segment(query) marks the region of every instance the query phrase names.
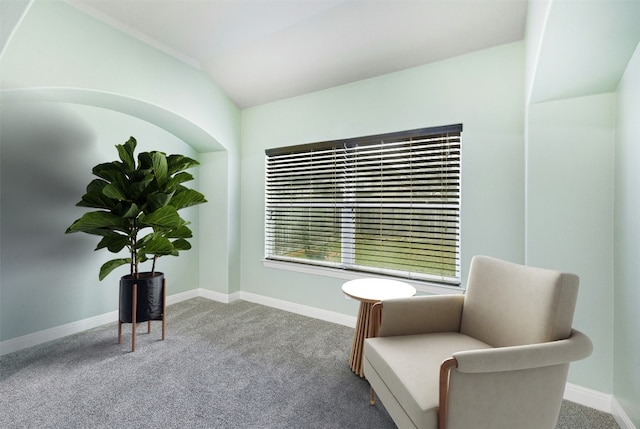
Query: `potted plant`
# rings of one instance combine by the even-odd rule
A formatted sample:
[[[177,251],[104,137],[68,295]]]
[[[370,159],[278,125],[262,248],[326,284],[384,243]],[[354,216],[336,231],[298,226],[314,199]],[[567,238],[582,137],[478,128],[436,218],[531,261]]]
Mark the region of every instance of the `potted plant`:
[[[167,255],[178,256],[180,251],[189,250],[191,246],[187,239],[192,238],[192,232],[178,211],[185,208],[206,202],[204,195],[182,184],[194,178],[186,170],[199,164],[197,161],[182,155],[170,155],[157,151],[139,153],[136,160],[134,153],[137,145],[136,139],[131,136],[125,144],[116,146],[120,160],[96,165],[92,171],[97,178],[91,181],[77,206],[97,209],[86,213],[78,219],[67,229],[66,233],[82,232],[102,237],[95,250],[104,249],[117,254],[126,248],[129,256],[112,259],[102,265],[99,272],[99,280],[103,279],[117,267],[129,265],[129,274],[122,277],[120,283],[120,314],[119,341],[122,323],[133,323],[135,333],[135,324],[143,321],[164,319],[164,274],[156,271],[156,262],[159,257]],[[151,271],[140,272],[140,264],[151,260]],[[135,336],[132,343],[135,350]]]

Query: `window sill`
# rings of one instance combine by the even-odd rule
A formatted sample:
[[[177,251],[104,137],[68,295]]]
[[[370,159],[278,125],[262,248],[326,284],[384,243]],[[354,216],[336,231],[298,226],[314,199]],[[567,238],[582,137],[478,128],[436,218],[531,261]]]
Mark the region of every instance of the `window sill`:
[[[350,280],[367,277],[388,278],[405,282],[415,287],[417,291],[426,294],[440,295],[445,294],[460,294],[464,293],[463,287],[440,284],[433,282],[422,281],[374,274],[360,273],[344,270],[299,264],[287,262],[269,260],[263,259],[263,265],[267,268],[271,268],[297,272],[314,275]]]

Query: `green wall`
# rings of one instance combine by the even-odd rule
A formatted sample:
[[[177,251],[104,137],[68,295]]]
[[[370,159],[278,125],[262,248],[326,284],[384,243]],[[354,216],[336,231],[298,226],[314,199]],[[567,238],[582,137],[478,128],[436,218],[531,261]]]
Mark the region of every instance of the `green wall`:
[[[614,325],[614,395],[636,427],[640,427],[640,319],[638,312],[640,301],[640,168],[640,72],[640,45],[639,43],[618,88],[617,107],[617,127],[615,161],[615,302]]]
[[[573,326],[587,334],[594,342],[594,353],[590,358],[571,364],[569,382],[607,393],[612,393],[613,347],[613,196],[613,156],[615,136],[615,94],[602,94],[532,105],[529,109],[527,146],[526,253],[527,264],[577,273],[580,277],[580,287]]]

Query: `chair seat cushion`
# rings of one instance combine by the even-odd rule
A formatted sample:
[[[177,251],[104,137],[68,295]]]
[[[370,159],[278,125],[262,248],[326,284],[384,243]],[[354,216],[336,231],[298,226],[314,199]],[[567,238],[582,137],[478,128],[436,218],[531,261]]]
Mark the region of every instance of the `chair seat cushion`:
[[[455,332],[409,335],[372,338],[366,340],[364,347],[364,357],[379,376],[409,417],[417,427],[428,427],[436,419],[439,399],[439,369],[442,362],[456,352],[470,350],[492,348],[489,345],[466,335]]]

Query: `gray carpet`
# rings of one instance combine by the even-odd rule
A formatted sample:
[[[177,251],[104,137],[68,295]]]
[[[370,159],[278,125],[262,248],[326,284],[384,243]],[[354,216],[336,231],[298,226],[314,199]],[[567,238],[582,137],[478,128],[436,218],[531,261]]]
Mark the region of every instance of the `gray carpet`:
[[[394,424],[380,403],[373,407],[368,404],[369,385],[350,371],[347,361],[353,329],[245,302],[223,304],[201,298],[197,298],[168,307],[167,339],[160,342],[160,324],[155,322],[150,336],[141,325],[138,336],[136,353],[130,353],[130,325],[125,325],[123,344],[117,345],[117,324],[111,324],[0,357],[0,428],[9,428],[368,428],[395,428]],[[611,416],[565,401],[557,427],[564,429],[618,428]]]

